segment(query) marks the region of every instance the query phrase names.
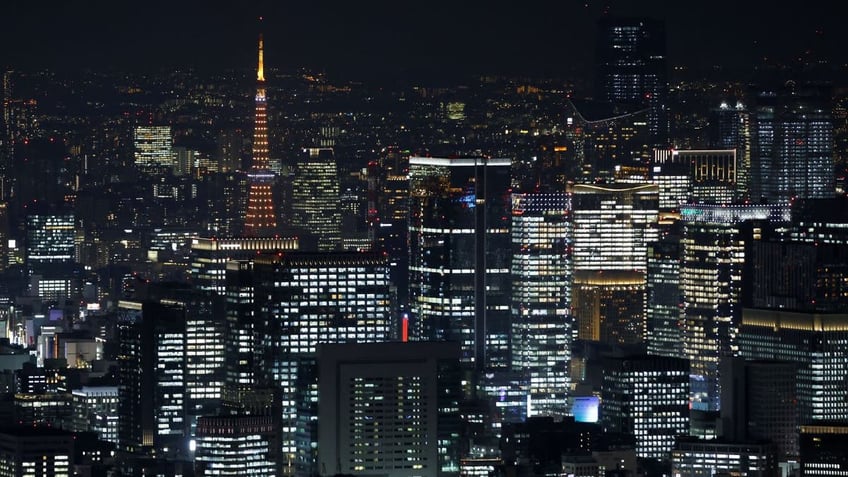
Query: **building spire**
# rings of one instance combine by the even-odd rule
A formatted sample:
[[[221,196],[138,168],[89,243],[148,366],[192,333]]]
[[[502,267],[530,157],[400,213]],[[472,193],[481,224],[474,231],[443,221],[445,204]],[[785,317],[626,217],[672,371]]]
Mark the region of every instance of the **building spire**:
[[[260,83],[265,81],[264,74],[264,50],[263,37],[261,31],[259,35],[258,52],[258,62],[257,79]],[[263,17],[260,17],[260,27],[262,22]]]

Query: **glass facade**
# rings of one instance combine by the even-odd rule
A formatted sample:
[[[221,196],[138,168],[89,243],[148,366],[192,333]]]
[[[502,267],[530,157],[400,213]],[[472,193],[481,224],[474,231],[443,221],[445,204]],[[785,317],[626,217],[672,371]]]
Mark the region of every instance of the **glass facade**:
[[[833,148],[833,121],[830,103],[831,94],[828,87],[790,81],[781,87],[756,92],[756,105],[754,111],[754,153],[752,157],[752,199],[773,202],[787,201],[796,198],[829,198],[835,195],[835,186]]]
[[[680,283],[680,237],[670,236],[648,245],[646,299],[647,351],[652,355],[674,357],[682,356],[681,317],[682,303]]]
[[[684,223],[681,244],[680,284],[683,300],[682,340],[684,353],[691,363],[691,387],[693,408],[700,410],[718,410],[720,403],[720,386],[718,364],[721,356],[734,356],[738,350],[736,338],[741,317],[742,276],[746,258],[745,236],[743,232],[744,222],[751,220],[774,221],[789,221],[789,209],[785,206],[738,205],[728,206],[705,205],[687,205],[681,208],[681,217]]]
[[[510,363],[509,343],[510,319],[510,160],[481,157],[467,158],[437,158],[411,157],[410,162],[409,235],[410,291],[410,326],[412,338],[417,340],[458,341],[462,344],[462,361],[470,367],[480,369],[488,368],[507,369]]]
[[[641,358],[611,359],[605,362],[602,389],[601,409],[602,421],[606,431],[626,433],[635,436],[637,457],[666,460],[678,437],[688,435],[689,429],[689,392],[688,363],[686,359],[662,357],[639,357]]]
[[[570,383],[570,368],[572,325],[570,309],[571,296],[570,251],[568,240],[570,236],[570,211],[569,196],[565,194],[512,194],[512,221],[511,228],[513,253],[511,270],[512,280],[512,322],[511,329],[512,369],[523,373],[523,381],[528,403],[527,415],[563,416],[567,414],[567,396]]]
[[[381,342],[388,338],[390,308],[386,257],[381,255],[341,252],[329,253],[290,252],[278,255],[259,256],[255,259],[253,273],[256,355],[261,373],[257,378],[262,383],[271,384],[280,389],[282,402],[282,421],[281,428],[283,460],[293,462],[295,458],[299,400],[304,392],[314,392],[314,387],[307,385],[317,380],[316,375],[303,376],[304,370],[314,369],[300,364],[313,361],[318,343],[358,343]]]
[[[341,246],[341,219],[338,170],[333,148],[309,148],[303,150],[303,154],[296,167],[296,173],[292,180],[292,226],[302,229],[304,233],[315,237],[317,250],[327,251],[338,250]]]
[[[669,121],[667,108],[668,96],[665,26],[661,21],[645,18],[629,18],[605,16],[598,22],[596,49],[596,98],[613,103],[645,104],[648,110],[648,123],[652,138],[652,145],[664,145],[668,139]]]
[[[844,399],[848,392],[848,323],[848,315],[843,313],[831,314],[806,313],[777,310],[744,309],[738,342],[740,356],[750,359],[768,359],[796,363],[798,367],[797,374],[797,394],[801,424],[809,424],[816,420],[848,420],[848,402]]]
[[[647,264],[647,244],[657,239],[658,205],[658,187],[652,184],[646,185],[611,184],[603,185],[577,184],[572,188],[573,286],[572,302],[578,328],[577,336],[582,339],[619,344],[634,344],[643,342],[646,333],[644,310],[645,276]]]

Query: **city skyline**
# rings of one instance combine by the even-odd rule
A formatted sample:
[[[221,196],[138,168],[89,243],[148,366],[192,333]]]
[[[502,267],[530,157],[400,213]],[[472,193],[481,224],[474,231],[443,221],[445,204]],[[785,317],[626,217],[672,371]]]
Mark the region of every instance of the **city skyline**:
[[[213,7],[197,1],[170,3],[154,1],[140,5],[100,2],[73,5],[20,3],[4,7],[11,20],[0,34],[0,66],[24,69],[122,69],[147,72],[177,66],[192,67],[210,71],[251,68],[248,54],[260,29],[258,17],[264,17],[262,29],[267,38],[269,64],[282,69],[305,67],[322,70],[333,76],[376,80],[447,79],[469,74],[504,74],[584,77],[591,74],[596,22],[603,15],[651,17],[666,22],[669,64],[704,70],[717,66],[731,70],[748,70],[760,63],[787,65],[812,58],[826,58],[833,64],[846,65],[848,55],[839,45],[839,7],[829,2],[809,1],[802,10],[761,2],[700,2],[683,4],[663,1],[639,2],[638,6],[624,1],[600,2],[588,1],[551,4],[511,5],[435,2],[420,5],[383,2],[356,3],[340,2],[306,3],[252,2],[246,7]]]
[[[593,477],[815,477],[848,474],[848,74],[826,37],[838,10],[812,5],[786,29],[786,7],[738,6],[728,18],[729,4],[597,4],[587,1],[556,6],[324,4],[252,4],[216,9],[191,2],[8,8],[16,19],[2,35],[0,135],[0,415],[0,476],[73,475],[107,476],[454,477],[552,476]],[[751,58],[803,49],[811,25],[820,45],[787,62]],[[24,56],[34,72],[2,61]],[[702,69],[714,60],[719,50],[723,67]]]

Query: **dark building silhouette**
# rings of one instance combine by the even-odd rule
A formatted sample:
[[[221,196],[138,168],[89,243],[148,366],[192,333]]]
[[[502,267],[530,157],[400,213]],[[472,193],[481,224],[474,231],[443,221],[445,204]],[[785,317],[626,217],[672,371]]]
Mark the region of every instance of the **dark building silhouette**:
[[[627,103],[641,105],[649,108],[648,121],[652,145],[662,147],[667,145],[669,128],[668,109],[668,89],[665,26],[663,21],[647,18],[633,18],[610,16],[604,16],[598,22],[597,38],[595,55],[596,67],[595,83],[597,100],[613,103]]]

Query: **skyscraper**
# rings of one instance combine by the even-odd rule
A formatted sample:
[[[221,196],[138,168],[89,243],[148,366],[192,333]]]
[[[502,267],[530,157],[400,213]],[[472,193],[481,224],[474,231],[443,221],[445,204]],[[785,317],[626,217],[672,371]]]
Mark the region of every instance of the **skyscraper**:
[[[737,191],[741,199],[750,198],[751,174],[752,136],[751,113],[742,102],[738,101],[732,106],[725,102],[711,112],[711,117],[708,140],[710,147],[718,149],[736,149],[736,172]]]
[[[776,310],[745,308],[743,314],[738,339],[739,355],[747,359],[764,360],[776,360],[794,363],[797,367],[797,395],[801,424],[811,424],[816,420],[848,420],[848,402],[844,399],[848,392],[848,313],[836,313],[795,312]]]
[[[767,201],[771,203],[798,198],[832,198],[835,194],[834,162],[833,153],[833,125],[830,89],[824,85],[790,81],[778,88],[761,88],[756,94],[753,114],[754,126],[754,135],[751,171],[751,198],[755,201]]]
[[[572,259],[574,274],[572,297],[579,338],[616,344],[637,344],[643,341],[645,333],[644,300],[647,259],[647,244],[657,239],[658,195],[656,185],[609,184],[605,185],[575,184],[572,189],[572,220],[573,250]]]
[[[670,235],[648,245],[646,288],[646,300],[647,350],[649,355],[677,357],[682,356],[682,345],[680,328],[682,304],[680,284],[680,236]]]
[[[319,475],[341,474],[411,476],[458,476],[459,472],[461,375],[459,371],[459,344],[426,342],[414,343],[393,342],[366,344],[322,344],[318,346],[319,384]]]
[[[649,109],[648,118],[648,125],[651,135],[652,146],[667,147],[669,125],[668,110],[668,88],[666,54],[665,24],[661,21],[645,18],[630,18],[606,16],[598,21],[596,52],[596,99],[613,103],[628,103],[645,105]]]
[[[742,311],[742,277],[746,254],[746,222],[755,220],[764,221],[789,221],[789,207],[749,205],[686,205],[681,208],[681,217],[684,223],[681,243],[680,284],[684,304],[682,324],[683,350],[691,365],[693,408],[701,410],[718,410],[720,404],[719,359],[723,356],[732,356],[736,347],[736,339]]]
[[[333,251],[341,249],[341,220],[338,170],[333,148],[305,148],[296,166],[296,173],[292,181],[292,227],[297,228],[302,234],[312,238],[311,244],[303,244],[303,250]]]
[[[237,415],[239,416],[205,416],[198,419],[197,432],[197,445],[195,457],[196,476],[205,477],[243,477],[247,475],[261,477],[277,476],[276,457],[277,450],[272,447],[276,444],[274,422],[272,416]]]
[[[369,180],[373,170],[373,181],[369,181],[369,188],[373,186],[374,190],[369,190],[369,194],[373,194],[374,207],[369,207],[369,224],[373,229],[377,249],[386,252],[389,258],[391,285],[396,288],[396,309],[398,313],[408,312],[409,274],[409,259],[407,247],[408,227],[407,223],[409,187],[409,151],[401,151],[398,147],[390,146],[381,151],[379,159],[369,166]],[[372,215],[376,213],[376,221]]]
[[[259,371],[256,378],[260,385],[270,385],[280,390],[282,401],[282,421],[280,431],[283,463],[288,467],[295,465],[295,453],[303,457],[296,465],[312,466],[311,445],[317,401],[317,377],[315,373],[315,351],[318,343],[361,343],[386,341],[388,334],[388,275],[385,257],[381,255],[342,252],[330,253],[291,252],[261,256],[254,260],[253,270],[242,270],[242,292],[250,294],[246,287],[252,287],[256,365]],[[296,434],[301,434],[305,449],[297,449]],[[240,334],[232,338],[245,339]],[[240,345],[232,344],[229,349]]]
[[[666,210],[677,210],[684,202],[711,203],[731,203],[742,195],[738,189],[737,155],[735,149],[719,150],[672,150],[654,150],[653,178],[660,188],[660,208]]]
[[[27,267],[30,273],[37,272],[51,265],[69,264],[74,262],[75,221],[73,212],[46,212],[33,214],[26,217],[26,246],[27,250],[26,259]]]
[[[129,455],[156,455],[174,458],[188,452],[188,424],[186,420],[185,355],[185,322],[184,309],[151,302],[140,302],[122,301],[119,305],[119,348],[118,363],[119,421],[118,442],[119,450]]]
[[[249,180],[249,189],[247,209],[245,220],[245,236],[273,236],[277,230],[277,218],[274,203],[272,186],[275,180],[275,176],[270,167],[267,112],[267,104],[264,71],[264,48],[262,36],[260,34],[257,79],[257,92],[255,98],[255,113],[253,147],[253,163],[248,174]]]
[[[798,444],[799,410],[797,395],[797,364],[785,361],[747,361],[743,358],[722,358],[721,367],[722,394],[721,414],[723,437],[733,441],[760,440],[770,441],[776,444],[780,461],[797,461],[799,452]]]
[[[222,238],[214,237],[208,238],[198,237],[191,239],[191,254],[192,260],[190,274],[192,284],[203,290],[209,290],[224,294],[226,287],[225,279],[227,263],[232,260],[250,260],[260,253],[268,253],[282,251],[291,251],[299,249],[299,240],[295,237],[240,237]]]
[[[410,286],[410,316],[412,336],[416,340],[459,341],[462,345],[461,361],[470,369],[507,369],[509,365],[510,299],[510,159],[483,157],[411,157],[409,161],[410,174],[409,221]]]
[[[635,436],[637,456],[645,458],[666,459],[677,438],[689,434],[689,384],[687,360],[675,357],[634,356],[626,358],[610,358],[604,361],[601,407],[602,420],[606,431],[629,434]]]
[[[564,193],[536,194],[523,194],[513,193],[512,198],[512,218],[511,229],[513,253],[511,266],[512,284],[511,366],[513,370],[523,373],[522,385],[525,389],[526,401],[531,404],[527,414],[533,415],[564,416],[567,412],[567,395],[570,383],[569,372],[573,323],[570,311],[571,293],[571,271],[568,239],[570,224],[570,197]]]

